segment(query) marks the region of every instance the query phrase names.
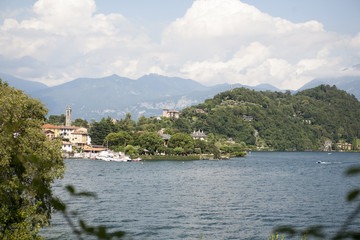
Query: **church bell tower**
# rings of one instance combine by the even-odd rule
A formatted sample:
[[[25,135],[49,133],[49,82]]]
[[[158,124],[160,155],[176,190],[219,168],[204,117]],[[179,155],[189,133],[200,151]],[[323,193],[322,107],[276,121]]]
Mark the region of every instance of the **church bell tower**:
[[[67,126],[71,126],[71,108],[69,105],[66,110],[66,120],[65,125]]]

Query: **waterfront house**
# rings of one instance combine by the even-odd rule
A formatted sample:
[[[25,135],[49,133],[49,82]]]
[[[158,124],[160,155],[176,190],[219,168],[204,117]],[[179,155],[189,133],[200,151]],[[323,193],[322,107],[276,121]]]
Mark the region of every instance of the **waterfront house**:
[[[69,141],[77,148],[82,148],[86,145],[88,141],[87,140],[88,136],[87,131],[82,131],[79,129],[76,131],[71,133]]]
[[[203,131],[199,130],[197,131],[193,130],[195,131],[190,134],[191,136],[191,138],[192,136],[195,141],[195,139],[206,140],[207,138],[207,136]]]
[[[347,151],[352,149],[352,144],[344,142],[339,143],[341,142],[337,143],[337,147],[340,151],[341,150]]]
[[[62,151],[70,153],[71,152],[73,152],[72,145],[71,143],[66,141],[62,141]]]
[[[89,145],[85,145],[83,150],[85,151],[83,152],[88,152],[97,153],[108,150],[106,147],[98,145],[94,145],[90,146]]]

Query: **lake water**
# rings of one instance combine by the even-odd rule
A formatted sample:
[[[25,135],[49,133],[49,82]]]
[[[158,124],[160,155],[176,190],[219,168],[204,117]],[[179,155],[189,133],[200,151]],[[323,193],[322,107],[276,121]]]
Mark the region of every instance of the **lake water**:
[[[359,186],[360,177],[344,177],[344,171],[352,166],[360,163],[360,153],[353,153],[271,152],[254,152],[243,158],[220,161],[155,161],[122,163],[91,160],[66,160],[67,169],[64,179],[54,184],[54,190],[68,205],[69,209],[78,211],[80,216],[90,225],[106,225],[112,231],[124,230],[134,239],[201,239],[242,239],[268,239],[273,228],[282,225],[291,225],[302,228],[312,225],[322,224],[328,233],[335,232],[356,205],[346,203],[345,196],[348,190]],[[42,235],[49,239],[74,239],[69,228],[60,214],[54,214],[53,219],[53,227],[42,230]],[[75,186],[77,190],[95,192],[98,198],[71,198],[63,188],[69,184]],[[360,222],[358,218],[354,228],[360,226]],[[326,162],[318,165],[317,161]]]

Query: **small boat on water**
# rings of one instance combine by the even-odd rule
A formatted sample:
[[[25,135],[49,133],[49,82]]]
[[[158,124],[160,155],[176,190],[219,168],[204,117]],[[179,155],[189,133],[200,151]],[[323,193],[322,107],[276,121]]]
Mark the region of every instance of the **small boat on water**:
[[[99,155],[95,157],[95,159],[100,160],[107,161],[124,162],[130,162],[131,160],[132,159],[128,156],[122,154],[116,155],[112,154],[114,153],[109,153],[108,151],[104,151],[99,154]]]

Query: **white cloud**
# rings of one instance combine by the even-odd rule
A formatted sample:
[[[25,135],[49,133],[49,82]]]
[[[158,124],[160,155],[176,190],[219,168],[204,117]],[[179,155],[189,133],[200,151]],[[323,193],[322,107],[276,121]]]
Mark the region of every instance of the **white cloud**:
[[[205,83],[214,83],[223,81],[254,85],[260,83],[269,83],[281,88],[297,89],[313,78],[343,74],[340,69],[347,64],[353,64],[360,61],[359,55],[352,57],[353,63],[349,63],[349,53],[348,48],[355,49],[358,44],[358,38],[350,40],[335,33],[325,31],[322,24],[316,21],[311,21],[296,24],[284,19],[272,17],[251,6],[236,0],[197,0],[187,12],[184,17],[176,20],[163,32],[163,46],[176,46],[174,60],[186,62],[181,70],[184,76],[192,78]],[[241,49],[249,49],[251,45],[254,49],[248,55],[241,53]]]
[[[115,73],[133,76],[139,75],[135,62],[142,58],[149,48],[149,38],[129,22],[120,14],[115,13],[107,15],[101,14],[95,14],[96,6],[94,0],[79,0],[75,1],[69,0],[56,1],[48,0],[38,0],[32,8],[36,16],[19,22],[10,18],[4,20],[4,24],[0,26],[0,55],[14,62],[18,59],[29,56],[44,64],[38,64],[43,68],[45,64],[48,68],[46,73],[40,78],[34,78],[52,85],[71,80],[77,77],[99,77],[111,70]],[[19,67],[13,74],[26,77],[23,65]],[[125,63],[118,68],[112,68],[120,55]],[[33,69],[33,71],[43,71],[43,69]]]
[[[60,1],[38,0],[33,7],[33,16],[21,21],[8,17],[0,27],[0,60],[10,62],[12,66],[8,73],[29,79],[42,81],[48,84],[56,84],[79,77],[97,77],[114,74],[126,77],[136,78],[148,73],[153,73],[190,78],[206,84],[213,84],[226,82],[253,85],[264,83],[269,83],[281,88],[296,89],[315,77],[338,76],[344,74],[360,74],[359,70],[348,68],[360,62],[360,33],[353,38],[326,31],[321,23],[314,21],[295,24],[285,19],[270,16],[253,7],[238,0],[196,0],[184,16],[171,23],[163,30],[161,43],[152,42],[150,38],[140,26],[135,26],[119,13],[107,14],[97,13],[95,0],[64,0]],[[6,72],[5,64],[0,70]],[[28,64],[30,58],[35,64]]]

